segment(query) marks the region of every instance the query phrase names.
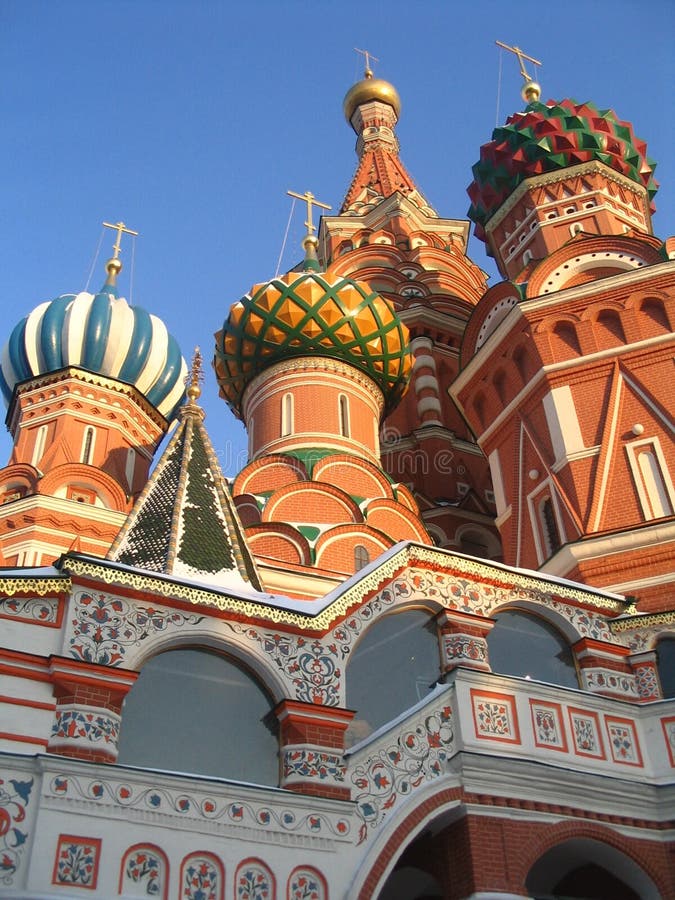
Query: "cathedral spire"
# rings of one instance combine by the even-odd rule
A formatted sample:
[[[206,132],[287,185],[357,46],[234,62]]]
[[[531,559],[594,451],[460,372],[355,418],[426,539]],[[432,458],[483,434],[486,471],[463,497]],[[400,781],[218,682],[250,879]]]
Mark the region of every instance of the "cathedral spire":
[[[396,88],[387,81],[375,78],[369,62],[376,59],[368,51],[357,50],[366,56],[366,65],[364,78],[352,86],[345,96],[344,107],[345,117],[357,135],[356,151],[359,158],[359,164],[340,211],[342,215],[360,215],[372,208],[374,204],[398,192],[409,198],[428,215],[435,216],[435,212],[419,192],[399,156],[399,144],[394,129],[400,115],[401,102]]]

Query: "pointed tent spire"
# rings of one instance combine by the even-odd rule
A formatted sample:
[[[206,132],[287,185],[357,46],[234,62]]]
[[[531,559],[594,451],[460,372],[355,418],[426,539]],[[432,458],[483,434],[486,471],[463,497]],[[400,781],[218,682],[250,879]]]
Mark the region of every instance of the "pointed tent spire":
[[[359,159],[358,167],[341,208],[340,214],[357,215],[372,208],[373,205],[398,191],[410,199],[424,213],[436,217],[436,213],[420,193],[399,157],[399,145],[394,129],[400,115],[401,103],[396,89],[388,82],[374,77],[369,64],[373,56],[368,53],[364,79],[358,82],[348,91],[344,101],[344,109],[347,120],[358,135],[356,148]]]
[[[142,493],[108,553],[108,558],[127,565],[225,587],[261,590],[261,583],[230,493],[203,423],[204,413],[197,401],[201,393],[202,367],[201,353],[196,348],[190,372],[186,380],[188,400],[179,412],[179,424]]]

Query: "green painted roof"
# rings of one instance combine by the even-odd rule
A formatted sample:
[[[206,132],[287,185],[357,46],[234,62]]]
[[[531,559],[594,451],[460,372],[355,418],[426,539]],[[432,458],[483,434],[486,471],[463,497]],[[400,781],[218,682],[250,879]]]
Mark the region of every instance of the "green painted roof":
[[[203,423],[204,412],[193,402],[189,402],[179,411],[180,422],[149,480],[109,552],[108,558],[134,567],[226,586],[245,586],[260,590],[261,584],[229,491]]]

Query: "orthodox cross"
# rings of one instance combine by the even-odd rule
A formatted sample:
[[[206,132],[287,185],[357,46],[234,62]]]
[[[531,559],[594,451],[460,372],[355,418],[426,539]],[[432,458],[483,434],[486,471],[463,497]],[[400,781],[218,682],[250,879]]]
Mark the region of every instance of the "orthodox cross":
[[[370,61],[372,60],[379,63],[379,58],[374,57],[369,51],[360,49],[358,48],[354,48],[355,51],[361,54],[365,57],[365,71],[366,77],[373,75],[370,65]]]
[[[536,59],[526,54],[518,47],[516,45],[510,46],[498,40],[494,42],[500,47],[515,54],[519,60],[520,73],[525,80],[528,81],[532,80],[525,67],[524,60],[527,60],[540,67],[542,63]]]
[[[300,194],[288,189],[287,194],[295,198],[306,201],[307,207],[307,219],[304,224],[307,228],[307,235],[312,236],[315,229],[312,218],[312,206],[316,206],[322,209],[331,210],[330,206],[315,199],[314,195],[310,191]]]
[[[123,232],[133,236],[138,236],[138,232],[132,230],[127,228],[124,223],[120,221],[119,223],[113,224],[105,222],[102,223],[104,227],[107,227],[117,231],[116,241],[113,247],[113,259],[117,259],[121,249],[121,237]]]

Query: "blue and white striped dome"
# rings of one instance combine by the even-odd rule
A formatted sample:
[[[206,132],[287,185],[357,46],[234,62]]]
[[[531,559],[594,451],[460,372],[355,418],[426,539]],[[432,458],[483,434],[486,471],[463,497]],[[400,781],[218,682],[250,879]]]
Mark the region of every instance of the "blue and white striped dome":
[[[0,358],[0,386],[7,406],[10,402],[15,385],[28,379],[67,367],[74,366],[135,386],[166,419],[170,420],[183,398],[187,367],[177,343],[161,320],[138,307],[130,306],[125,299],[117,297],[115,287],[107,283],[99,293],[66,294],[38,306],[14,328]]]

